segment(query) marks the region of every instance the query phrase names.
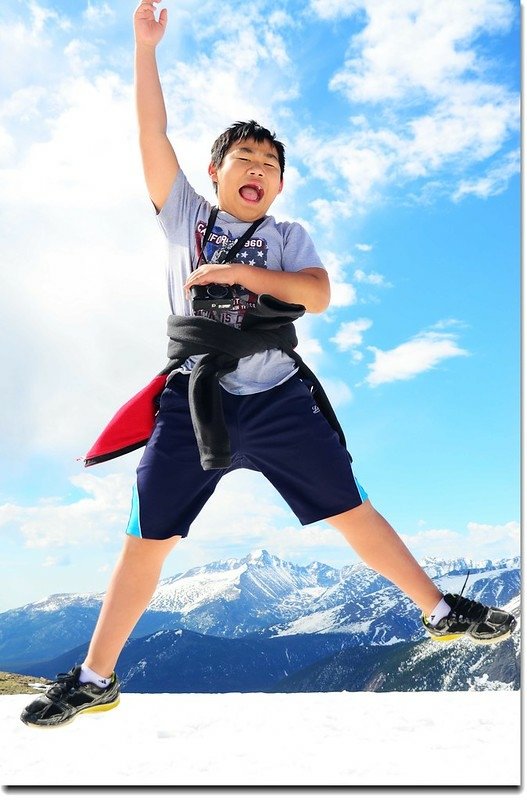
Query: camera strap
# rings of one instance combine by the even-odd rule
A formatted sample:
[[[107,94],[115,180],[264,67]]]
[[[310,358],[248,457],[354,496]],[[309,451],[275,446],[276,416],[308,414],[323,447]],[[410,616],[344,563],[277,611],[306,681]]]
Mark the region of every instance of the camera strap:
[[[216,263],[223,264],[229,263],[237,255],[244,245],[247,240],[249,240],[258,227],[265,219],[265,216],[254,222],[234,243],[228,252]],[[197,264],[196,269],[205,261],[204,255],[204,251],[213,229],[219,210],[217,207],[213,206],[211,211],[206,229],[202,241]]]

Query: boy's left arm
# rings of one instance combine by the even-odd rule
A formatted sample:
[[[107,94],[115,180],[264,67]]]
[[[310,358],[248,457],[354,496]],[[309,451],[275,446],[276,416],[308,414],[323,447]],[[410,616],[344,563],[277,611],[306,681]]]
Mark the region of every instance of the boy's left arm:
[[[233,264],[206,264],[194,271],[184,285],[187,293],[192,285],[205,285],[211,283],[230,284],[240,284],[250,291],[259,294],[269,294],[284,302],[302,304],[310,313],[321,313],[328,307],[330,299],[330,286],[327,271],[318,267],[310,267],[294,272],[288,272],[264,269],[243,264],[231,263]]]

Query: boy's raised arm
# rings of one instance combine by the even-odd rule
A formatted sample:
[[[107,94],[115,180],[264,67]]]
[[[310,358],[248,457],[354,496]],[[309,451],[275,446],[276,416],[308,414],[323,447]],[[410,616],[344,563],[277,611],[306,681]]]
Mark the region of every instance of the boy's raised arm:
[[[135,85],[140,147],[146,184],[151,198],[158,211],[161,209],[167,199],[179,168],[176,155],[167,135],[167,115],[156,62],[156,47],[163,37],[167,22],[167,10],[163,8],[157,21],[155,17],[155,4],[161,0],[145,0],[137,8],[134,15],[135,53]]]

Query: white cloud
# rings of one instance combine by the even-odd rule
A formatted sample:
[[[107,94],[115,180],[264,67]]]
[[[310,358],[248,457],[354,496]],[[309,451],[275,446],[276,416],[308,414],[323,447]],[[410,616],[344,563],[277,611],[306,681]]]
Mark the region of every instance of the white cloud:
[[[276,10],[269,15],[268,20],[270,26],[276,28],[281,28],[294,27],[298,24],[293,17],[289,14],[282,10]]]
[[[205,131],[208,151],[218,131],[236,119],[253,118],[270,128],[276,127],[277,109],[287,100],[297,96],[295,69],[288,54],[285,40],[276,30],[269,31],[263,17],[248,18],[245,14],[232,14],[222,36],[214,40],[211,47],[204,47],[189,63],[177,62],[162,74],[166,99],[175,133],[183,135],[191,141]],[[263,34],[258,30],[257,19],[261,19]],[[230,58],[224,59],[227,51]],[[204,33],[210,36],[210,29]]]
[[[387,288],[391,287],[391,284],[387,282],[385,278],[382,274],[374,272],[368,273],[365,272],[361,269],[356,269],[353,276],[358,283],[367,284],[375,286]]]
[[[298,351],[301,351],[303,359],[307,362],[315,358],[323,353],[323,349],[319,340],[314,338],[299,337]]]
[[[63,30],[69,30],[71,27],[71,21],[66,17],[61,15],[56,11],[41,5],[35,0],[31,0],[28,4],[32,23],[32,30],[35,35],[42,33],[46,28],[50,22],[55,26]]]
[[[390,350],[384,351],[376,347],[367,347],[374,355],[374,362],[368,366],[369,372],[365,382],[372,387],[399,380],[408,380],[435,367],[447,358],[470,355],[467,351],[458,346],[456,334],[444,332],[426,331],[418,334],[410,340]]]
[[[341,307],[345,307],[353,305],[357,302],[357,293],[355,287],[349,283],[343,283],[333,282],[331,285],[331,297],[330,308]]]
[[[347,279],[347,267],[353,260],[350,256],[343,257],[331,251],[326,250],[321,252],[321,258],[330,278],[331,290],[331,297],[330,308],[339,307],[343,307],[355,304],[357,301],[357,293],[355,288]]]
[[[3,95],[20,88],[26,88],[30,82],[37,84],[42,83],[44,75],[49,80],[53,80],[56,74],[57,62],[61,61],[61,55],[56,52],[53,45],[53,41],[42,29],[42,25],[28,15],[24,19],[2,20],[0,27],[0,49],[2,53],[2,69],[0,73],[0,86]]]
[[[520,538],[521,534],[520,527],[518,522],[513,521],[502,525],[493,525],[482,523],[470,522],[467,527],[470,535],[474,543],[479,543],[482,545],[492,545],[503,542],[508,544],[507,551],[514,555],[519,553]]]
[[[13,504],[0,505],[0,526],[9,526],[19,530],[27,547],[36,548],[75,546],[89,541],[91,545],[109,541],[124,530],[131,501],[131,478],[122,474],[115,474],[102,477],[91,474],[82,474],[70,478],[70,482],[88,496],[70,503],[64,503],[59,499],[40,503],[34,506],[24,506]],[[54,566],[56,562],[47,561],[46,566]]]
[[[333,407],[336,408],[349,404],[353,399],[353,394],[347,383],[341,379],[322,377],[321,382]]]
[[[511,178],[520,172],[520,159],[518,151],[514,151],[505,156],[502,162],[491,168],[484,174],[478,177],[461,181],[452,196],[452,198],[456,203],[468,195],[474,195],[483,199],[500,194],[506,190]]]
[[[295,324],[298,337],[298,342],[297,351],[304,361],[313,371],[317,372],[321,364],[324,360],[324,349],[320,340],[313,335],[311,331],[311,320],[307,321],[304,326],[301,320]]]
[[[309,203],[315,214],[316,220],[321,229],[329,230],[330,234],[334,230],[335,226],[345,219],[349,218],[352,214],[354,210],[350,204],[344,201],[336,200],[328,200],[325,198],[318,198]],[[328,174],[327,180],[331,180]]]
[[[71,565],[71,559],[67,556],[47,556],[42,564],[43,568],[63,567]]]
[[[90,42],[77,39],[72,39],[64,49],[64,53],[68,60],[70,71],[74,74],[82,74],[89,68],[97,67],[101,61],[99,48]]]
[[[341,323],[337,334],[330,340],[335,343],[341,352],[353,350],[362,344],[363,340],[363,333],[372,327],[372,321],[366,318],[361,318],[353,321]]]
[[[192,537],[201,541],[215,540],[219,534],[231,543],[248,543],[248,550],[258,541],[274,533],[285,525],[291,524],[291,520],[272,489],[262,476],[249,474],[245,471],[223,477],[220,485],[202,511],[193,526]],[[259,502],[254,502],[256,496]]]
[[[97,27],[103,27],[116,19],[116,13],[107,2],[95,3],[88,1],[88,4],[83,13],[83,18],[90,26]]]
[[[450,163],[463,169],[472,164],[476,164],[498,153],[518,124],[519,120],[518,99],[494,87],[480,86],[477,90],[469,85],[452,90],[451,94],[435,106],[430,113],[414,119],[409,123],[408,128],[412,135],[401,139],[399,158],[401,170],[410,176],[426,176]],[[465,160],[465,164],[460,163],[460,158]]]
[[[34,140],[15,162],[2,170],[1,177],[0,201],[11,207],[76,208],[88,210],[112,207],[118,209],[123,203],[123,198],[139,198],[142,180],[133,117],[131,87],[122,82],[117,75],[108,72],[92,81],[82,76],[72,78],[69,72],[63,83],[47,93],[48,115],[44,128],[44,135]],[[31,105],[34,99],[29,92],[25,98],[26,105]],[[75,41],[70,45],[74,54],[76,45]],[[53,112],[48,108],[52,101],[54,106]],[[19,94],[18,103],[20,109],[21,98]]]
[[[357,249],[363,252],[369,252],[373,250],[373,246],[369,244],[363,243],[357,243],[355,246]]]
[[[166,346],[165,321],[168,310],[163,282],[164,249],[147,205],[136,208],[124,200],[116,214],[93,208],[82,213],[75,209],[22,209],[3,216],[10,231],[4,237],[4,263],[12,278],[8,290],[0,298],[0,315],[6,331],[0,342],[2,364],[1,391],[7,408],[16,408],[25,425],[13,426],[9,415],[2,415],[0,426],[5,457],[25,458],[28,452],[48,452],[59,458],[65,456],[70,460],[83,455],[117,408],[161,369],[165,362]],[[25,365],[27,353],[31,353],[31,374],[28,379]]]
[[[363,0],[311,0],[310,7],[314,13],[322,19],[334,19],[354,15],[363,5]]]
[[[463,328],[468,327],[466,323],[458,319],[454,318],[445,318],[430,326],[430,330],[440,330],[442,331],[454,327],[459,328]]]
[[[517,557],[520,553],[520,526],[515,520],[507,523],[494,525],[482,523],[469,522],[464,530],[440,529],[429,529],[410,534],[403,534],[401,537],[409,547],[414,555],[419,559],[427,557],[438,557],[447,559],[464,557],[475,561],[496,560]]]
[[[443,0],[440,4],[426,0],[408,0],[403,3],[394,3],[389,0],[363,0],[361,5],[367,16],[366,26],[351,40],[351,55],[344,67],[333,79],[333,87],[344,90],[353,101],[373,102],[400,99],[417,91],[438,97],[446,97],[459,80],[470,74],[477,76],[485,67],[474,46],[477,37],[482,33],[502,33],[511,26],[516,12],[513,4],[507,0],[468,0],[461,4],[454,0]]]
[[[18,123],[33,120],[38,114],[38,108],[42,101],[46,96],[46,89],[41,86],[37,86],[33,85],[16,90],[4,100],[0,105],[0,116],[6,120],[13,119]]]
[[[515,170],[511,163],[500,164],[500,152],[517,133],[519,126],[519,106],[517,96],[504,84],[498,83],[490,61],[486,59],[479,38],[481,34],[496,35],[509,31],[517,12],[510,0],[469,0],[461,4],[453,0],[438,3],[422,0],[394,3],[389,0],[367,0],[352,4],[320,1],[311,3],[313,10],[326,20],[360,8],[365,14],[365,25],[351,38],[349,56],[330,82],[331,88],[342,93],[352,102],[355,113],[358,103],[373,107],[375,112],[368,115],[353,113],[347,130],[323,136],[307,132],[300,137],[297,146],[304,149],[313,176],[328,183],[334,195],[332,202],[322,198],[312,201],[320,225],[332,225],[336,219],[364,212],[393,186],[399,188],[406,182],[427,180],[430,194],[447,185],[457,201],[470,192],[482,196],[504,190]],[[498,165],[491,162],[489,179],[465,178],[474,168],[489,158],[498,158]]]
[[[14,138],[2,127],[0,127],[0,169],[4,164],[8,164],[14,156],[16,146]]]
[[[329,201],[323,198],[316,199],[312,203],[321,225],[333,224],[334,219],[341,220],[363,210],[378,198],[378,192],[389,176],[390,168],[394,158],[393,154],[398,148],[401,140],[389,130],[375,131],[371,129],[353,128],[334,136],[321,137],[312,131],[306,130],[299,134],[294,144],[295,153],[304,159],[312,176],[331,184],[335,191],[335,199]]]

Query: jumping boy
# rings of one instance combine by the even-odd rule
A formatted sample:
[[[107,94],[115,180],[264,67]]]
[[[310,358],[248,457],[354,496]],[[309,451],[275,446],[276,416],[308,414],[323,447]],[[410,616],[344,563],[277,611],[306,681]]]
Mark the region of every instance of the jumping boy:
[[[191,335],[210,337],[211,329],[218,343],[249,342],[249,354],[236,358],[229,350],[222,361],[221,345],[214,347],[219,384],[220,422],[228,430],[229,452],[215,451],[216,416],[208,432],[199,411],[199,379],[210,380],[210,354],[177,358],[162,395],[154,429],[138,467],[132,509],[123,548],[106,595],[85,662],[59,677],[46,694],[34,700],[20,717],[26,724],[52,728],[70,721],[78,713],[111,709],[119,703],[119,683],[114,671],[121,650],[156,589],[163,562],[170,551],[181,540],[225,473],[243,467],[261,471],[282,495],[303,525],[323,519],[341,532],[362,560],[405,592],[421,610],[424,625],[434,639],[445,642],[465,635],[480,643],[496,642],[510,635],[516,623],[512,615],[456,595],[442,595],[385,519],[376,511],[353,475],[351,460],[337,428],[314,404],[311,384],[291,342],[291,316],[283,322],[283,309],[323,313],[331,298],[328,276],[306,231],[297,223],[278,223],[267,212],[283,187],[284,147],[270,131],[253,122],[233,124],[214,142],[209,172],[217,198],[217,209],[194,192],[183,173],[167,135],[167,119],[155,54],[167,24],[166,9],[156,18],[156,0],[144,0],[135,11],[136,93],[141,152],[147,188],[169,245],[168,287],[177,341],[182,322],[196,322]],[[264,346],[265,336],[283,336],[280,346]]]

